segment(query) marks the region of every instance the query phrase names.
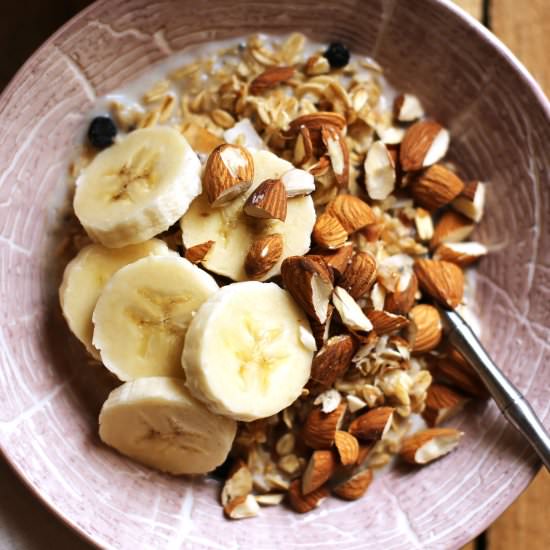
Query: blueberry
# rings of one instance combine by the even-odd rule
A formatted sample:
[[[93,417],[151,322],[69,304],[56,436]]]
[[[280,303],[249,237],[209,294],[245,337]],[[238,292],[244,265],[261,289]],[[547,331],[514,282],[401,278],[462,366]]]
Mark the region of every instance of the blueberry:
[[[332,42],[329,46],[323,55],[328,61],[332,69],[333,68],[340,68],[345,67],[348,63],[350,59],[350,53],[348,49],[342,44],[337,42]]]
[[[114,143],[114,139],[117,133],[117,128],[113,120],[108,116],[96,116],[91,122],[88,131],[88,139],[94,148],[103,149],[110,146]]]

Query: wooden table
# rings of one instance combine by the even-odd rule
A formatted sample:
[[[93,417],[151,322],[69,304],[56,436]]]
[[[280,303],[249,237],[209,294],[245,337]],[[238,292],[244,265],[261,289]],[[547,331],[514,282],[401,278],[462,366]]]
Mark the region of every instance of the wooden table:
[[[487,26],[510,47],[550,95],[550,64],[547,59],[550,49],[550,0],[455,0],[459,5]],[[91,548],[54,517],[21,483],[6,465],[0,459],[0,548],[14,550],[54,548],[58,550],[83,550]],[[0,89],[4,87],[17,69],[40,43],[77,11],[90,4],[90,0],[18,0],[2,6],[2,32],[0,36],[0,51],[4,52],[0,72]],[[550,550],[550,529],[547,524],[550,517],[550,474],[542,470],[527,490],[484,534],[466,546],[463,550]]]

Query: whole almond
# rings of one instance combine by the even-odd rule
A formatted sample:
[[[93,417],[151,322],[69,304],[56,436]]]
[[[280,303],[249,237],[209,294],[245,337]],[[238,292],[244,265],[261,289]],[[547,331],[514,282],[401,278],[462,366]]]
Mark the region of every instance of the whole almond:
[[[441,159],[446,154],[449,143],[449,132],[436,122],[427,120],[417,122],[409,127],[401,142],[400,151],[400,164],[404,171],[414,171],[433,164]]]
[[[308,388],[312,394],[317,394],[331,387],[335,381],[343,375],[349,367],[353,356],[356,350],[356,346],[353,339],[350,335],[337,335],[328,339],[328,340],[315,356],[312,362],[311,373]]]
[[[401,122],[411,122],[423,117],[424,115],[424,110],[418,98],[411,94],[400,94],[395,98],[393,106],[393,114],[396,119]]]
[[[406,461],[412,464],[425,464],[443,456],[447,454],[457,446],[460,438],[463,434],[458,430],[450,428],[431,428],[417,433],[403,440],[401,447],[400,456]]]
[[[462,180],[452,171],[440,164],[436,164],[431,166],[424,172],[414,179],[411,186],[411,193],[417,204],[429,210],[434,210],[448,204],[461,193],[464,187]]]
[[[422,415],[429,427],[436,426],[452,417],[462,410],[467,400],[465,396],[446,385],[437,383],[432,383],[428,389],[425,401],[425,408]]]
[[[439,344],[442,338],[442,321],[438,310],[434,307],[428,304],[420,304],[413,307],[408,315],[416,326],[415,338],[412,350],[415,353],[424,353],[435,349]]]
[[[287,193],[283,182],[279,179],[267,179],[260,184],[247,199],[243,208],[245,214],[256,218],[267,219],[277,219],[283,221],[286,219],[287,209]]]
[[[367,460],[376,443],[373,441],[368,442],[360,442],[359,447],[359,451],[357,460],[357,464],[360,466],[364,464]]]
[[[336,431],[340,428],[342,422],[346,411],[346,403],[340,403],[336,409],[330,413],[323,413],[320,406],[313,407],[306,419],[302,433],[304,441],[308,446],[314,449],[330,449],[334,444]]]
[[[332,450],[315,450],[312,454],[304,472],[302,476],[302,482],[301,489],[302,495],[306,495],[320,488],[335,472],[337,463]]]
[[[379,440],[384,436],[391,426],[394,410],[392,407],[376,407],[378,408],[372,409],[353,420],[349,427],[349,432],[360,440]]]
[[[185,258],[191,262],[196,264],[202,261],[206,256],[212,247],[215,243],[214,241],[210,240],[203,243],[198,244],[188,248],[185,251]]]
[[[433,235],[430,241],[430,248],[434,249],[441,244],[451,242],[455,243],[465,240],[472,232],[474,228],[474,224],[471,220],[459,213],[449,210],[443,214],[436,224]]]
[[[385,299],[384,308],[385,310],[395,314],[406,315],[414,305],[416,298],[416,294],[418,290],[418,280],[415,274],[413,272],[408,285],[403,291],[397,290],[395,292],[387,294]]]
[[[353,253],[353,243],[347,242],[338,249],[332,250],[321,249],[317,254],[322,257],[329,268],[331,268],[336,275],[342,275],[346,270],[350,264]]]
[[[207,161],[204,171],[203,184],[209,203],[213,206],[223,206],[248,189],[252,182],[254,174],[253,160],[247,149],[238,145],[222,144],[212,151]]]
[[[409,324],[409,320],[404,316],[391,313],[386,311],[372,310],[367,312],[367,316],[371,322],[376,333],[380,336],[394,332],[403,328]]]
[[[338,280],[338,284],[348,292],[355,299],[362,297],[368,293],[376,281],[376,260],[369,252],[357,252],[351,259],[345,271]]]
[[[318,507],[321,503],[329,494],[329,490],[325,487],[321,487],[313,491],[307,495],[302,495],[301,485],[301,481],[297,479],[292,481],[288,490],[288,494],[289,502],[293,510],[299,513],[306,513]]]
[[[460,267],[452,263],[443,261],[424,259],[415,260],[414,270],[419,282],[420,287],[431,297],[446,307],[456,308],[462,301],[464,290],[464,275]]]
[[[343,499],[353,501],[351,500],[356,500],[365,494],[373,478],[372,469],[365,469],[356,474],[349,479],[335,486],[332,491],[335,495]]]
[[[330,249],[336,249],[342,246],[347,240],[348,234],[344,227],[341,223],[338,218],[329,212],[326,211],[318,216],[312,232],[312,238],[320,246]]]
[[[252,278],[258,278],[262,277],[272,269],[277,263],[281,257],[284,249],[284,244],[282,235],[277,233],[268,235],[257,239],[252,243],[245,259],[245,270],[248,276]]]
[[[295,70],[293,67],[270,67],[254,79],[250,84],[249,90],[252,95],[257,95],[268,89],[272,88],[289,80],[294,76]]]
[[[357,439],[351,433],[344,431],[337,431],[335,435],[335,445],[342,465],[347,466],[357,463],[359,456],[359,444]]]
[[[442,358],[437,361],[435,374],[437,379],[445,381],[468,395],[482,399],[486,399],[489,395],[481,380],[468,364],[467,368],[454,361],[449,358]]]
[[[329,203],[326,208],[326,212],[337,218],[337,219],[348,234],[351,234],[360,229],[375,222],[376,218],[372,210],[368,204],[359,198],[352,195],[343,194],[338,196]]]

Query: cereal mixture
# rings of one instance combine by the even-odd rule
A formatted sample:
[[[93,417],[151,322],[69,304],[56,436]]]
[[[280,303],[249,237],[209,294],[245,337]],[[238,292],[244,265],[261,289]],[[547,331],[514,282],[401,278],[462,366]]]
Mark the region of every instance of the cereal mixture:
[[[59,296],[70,327],[91,353],[125,383],[106,404],[100,418],[101,439],[136,460],[171,473],[201,473],[204,462],[224,480],[220,501],[228,518],[255,517],[262,507],[287,502],[297,512],[309,512],[330,494],[349,501],[365,494],[375,472],[396,457],[417,466],[428,463],[454,449],[463,433],[441,425],[462,409],[468,399],[487,397],[483,386],[464,359],[446,343],[437,305],[464,310],[464,269],[488,252],[483,244],[467,240],[483,214],[485,183],[461,180],[460,170],[444,160],[450,141],[449,131],[426,116],[418,98],[406,92],[389,101],[382,68],[374,61],[350,54],[343,44],[334,43],[309,56],[304,35],[294,34],[279,40],[253,36],[218,53],[173,70],[144,93],[140,103],[110,102],[108,115],[96,117],[90,124],[88,139],[70,172],[78,180],[74,206],[80,223],[63,243],[79,256],[68,266]],[[154,417],[159,399],[184,408],[181,421],[170,416],[170,428],[152,423],[142,437],[147,440],[183,436],[191,455],[185,468],[174,468],[172,450],[155,446],[152,456],[132,448],[111,425],[122,421],[116,406],[130,395],[139,402],[144,416]],[[233,389],[242,401],[222,395],[235,381],[220,389],[204,372],[206,362],[219,380],[227,376],[208,354],[230,350],[229,324],[215,324],[204,309],[218,310],[232,298],[236,319],[242,313],[253,344],[238,353],[242,383]],[[187,173],[189,191],[164,197],[174,207],[160,216],[149,203],[139,220],[122,218],[151,192],[143,182],[163,171],[164,177]],[[102,171],[104,179],[123,178],[124,184],[109,192],[121,220],[97,220],[87,207],[105,199],[90,186],[102,164],[114,163],[122,143],[133,154],[116,175]],[[85,313],[72,313],[71,268],[84,262],[103,273],[101,282],[79,279],[78,287],[94,288]],[[198,426],[213,426],[209,437],[225,437],[224,451],[189,435],[191,417]],[[167,271],[159,290],[136,289],[148,305],[132,306],[134,281],[161,278]],[[279,350],[280,329],[296,322],[300,340]],[[273,372],[295,361],[279,390],[266,389]],[[170,150],[182,160],[176,165],[159,167],[163,151]],[[263,322],[256,323],[254,306],[265,299],[273,309],[258,307]],[[413,417],[422,418],[429,428],[414,432]],[[259,382],[250,368],[261,364],[264,380]],[[157,145],[144,149],[139,138],[146,135]],[[139,328],[126,336],[128,317]],[[125,427],[131,431],[135,416],[124,416]],[[121,334],[128,347],[112,340],[112,333]],[[263,403],[254,403],[254,393],[265,393]],[[125,316],[113,313],[123,299]],[[191,291],[178,281],[194,280]],[[185,141],[163,129],[175,128]],[[147,332],[152,325],[160,329],[153,337]],[[220,342],[207,338],[215,332]],[[182,347],[185,378],[180,363]]]

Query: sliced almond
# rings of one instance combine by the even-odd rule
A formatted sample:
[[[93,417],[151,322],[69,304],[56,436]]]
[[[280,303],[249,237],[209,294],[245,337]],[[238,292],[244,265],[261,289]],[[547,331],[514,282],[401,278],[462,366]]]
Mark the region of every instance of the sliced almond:
[[[449,428],[432,428],[417,433],[403,440],[401,448],[400,455],[404,460],[412,464],[426,464],[449,453],[456,448],[463,433],[455,429]]]
[[[209,203],[214,207],[221,206],[229,202],[249,188],[252,182],[254,171],[253,160],[247,149],[237,145],[223,144],[212,151],[207,161],[204,172],[203,183]]]
[[[321,407],[316,406],[312,408],[305,421],[302,433],[304,441],[308,446],[314,449],[329,449],[334,445],[336,431],[340,429],[346,410],[346,403],[342,402],[333,412],[327,414],[322,412]]]
[[[442,323],[440,315],[436,308],[428,304],[420,304],[413,307],[408,315],[415,325],[416,329],[414,342],[412,351],[416,353],[424,353],[435,349],[439,344],[442,338]]]
[[[372,330],[373,328],[372,324],[368,318],[354,299],[344,288],[336,286],[333,292],[332,303],[338,312],[343,323],[351,330],[368,332]]]
[[[316,397],[313,403],[315,405],[321,405],[322,412],[327,413],[333,412],[339,406],[342,401],[342,396],[336,389],[332,388],[323,392]]]
[[[359,198],[352,195],[344,194],[338,196],[327,205],[326,212],[336,217],[347,233],[351,234],[360,229],[375,222],[376,218],[372,210],[368,204]]]
[[[424,111],[420,101],[415,95],[409,94],[400,94],[395,98],[393,106],[394,117],[401,122],[412,122],[424,116]]]
[[[351,500],[356,500],[365,494],[373,478],[372,469],[366,469],[357,473],[349,479],[335,486],[332,491],[335,495],[343,499],[353,501]]]
[[[315,356],[312,362],[310,380],[308,384],[311,393],[315,394],[331,387],[337,379],[341,377],[349,367],[356,348],[353,338],[348,335],[338,335],[330,338]]]
[[[347,466],[355,464],[357,462],[359,455],[359,444],[357,439],[351,433],[344,431],[337,431],[335,435],[335,445],[342,465]]]
[[[212,247],[215,243],[214,241],[210,240],[203,243],[190,247],[185,250],[185,258],[191,262],[196,264],[200,262],[205,258]]]
[[[336,249],[342,246],[346,241],[348,237],[348,233],[338,218],[328,211],[326,211],[318,216],[312,233],[312,237],[315,242],[321,246],[330,249]]]
[[[360,440],[379,440],[383,438],[389,430],[392,424],[394,409],[391,407],[378,407],[367,412],[353,420],[349,427],[349,432]]]
[[[242,460],[238,460],[231,470],[224,484],[221,494],[221,503],[224,507],[231,501],[232,501],[238,497],[244,497],[252,492],[253,486],[252,475],[247,465]]]
[[[312,454],[304,472],[302,476],[302,482],[301,489],[302,495],[307,495],[320,488],[335,472],[337,463],[332,450],[315,450]]]
[[[338,184],[341,187],[347,188],[349,183],[349,152],[347,144],[340,130],[334,126],[324,125],[321,129],[321,136],[327,151],[335,177]]]
[[[346,398],[349,410],[352,414],[366,407],[367,403],[362,399],[352,394],[347,394]]]
[[[488,394],[487,390],[481,380],[468,364],[467,368],[448,358],[442,358],[437,361],[436,372],[436,376],[438,380],[442,379],[462,391],[468,395],[482,399],[487,398]]]
[[[387,295],[384,287],[377,281],[373,286],[370,293],[371,302],[374,309],[380,311],[384,309],[385,300]],[[391,312],[399,313],[395,311]],[[389,310],[389,308],[385,308]]]
[[[401,143],[400,154],[400,163],[404,171],[414,171],[431,165],[437,162],[444,157],[448,150],[450,138],[449,132],[436,122],[432,121],[419,121],[409,127]]]
[[[223,143],[223,140],[198,124],[192,123],[187,123],[181,127],[181,132],[187,140],[194,151],[198,153],[209,154],[217,147]]]
[[[428,389],[425,402],[425,408],[422,415],[429,427],[433,427],[438,425],[453,417],[461,411],[468,399],[465,396],[446,385],[436,383],[432,383]]]
[[[328,61],[324,56],[320,55],[313,55],[307,59],[304,69],[305,74],[309,76],[315,76],[324,74],[328,74],[330,71],[330,65]]]
[[[482,219],[485,204],[486,184],[478,181],[470,181],[465,184],[463,191],[451,202],[451,207],[474,221],[477,223]]]
[[[310,133],[308,127],[301,127],[299,133],[297,136],[296,141],[294,147],[294,164],[297,166],[301,166],[307,163],[312,159],[313,155],[313,146]]]
[[[376,260],[369,252],[357,252],[351,259],[346,269],[338,281],[339,285],[347,291],[353,298],[357,299],[366,295],[370,290],[376,281]]]
[[[434,228],[433,221],[431,213],[426,210],[422,208],[417,208],[415,212],[415,224],[418,238],[423,241],[429,241],[433,236],[434,232]]]
[[[403,285],[398,284],[398,286],[395,292],[387,294],[385,298],[384,309],[392,313],[397,314],[405,315],[410,311],[414,304],[416,299],[416,294],[418,290],[418,280],[413,271],[408,278],[408,282],[404,281]],[[404,286],[404,290],[399,290],[400,286]]]
[[[322,348],[327,341],[329,337],[330,325],[334,311],[334,306],[330,303],[327,310],[327,317],[323,323],[318,322],[315,318],[311,318],[310,321],[311,329],[316,343],[317,349]]]
[[[447,307],[455,308],[461,303],[464,292],[464,275],[460,267],[452,263],[444,261],[424,259],[420,259],[415,262],[414,269],[419,282],[420,287],[432,298]]]
[[[260,184],[248,198],[244,205],[243,209],[246,214],[252,217],[264,219],[277,219],[283,221],[286,219],[287,209],[287,192],[281,179],[267,179]]]
[[[372,310],[367,313],[367,316],[371,322],[376,332],[379,336],[392,333],[405,327],[409,324],[409,320],[404,316],[395,314],[385,311]]]
[[[293,197],[307,195],[315,191],[315,184],[313,175],[307,171],[295,168],[286,172],[281,176],[281,180],[286,190],[287,197],[291,198]]]
[[[257,502],[253,495],[249,494],[248,495],[237,497],[224,506],[224,511],[227,516],[232,519],[243,519],[257,516],[260,510]]]
[[[335,250],[322,250],[318,253],[323,259],[329,268],[333,270],[335,274],[341,276],[347,269],[350,264],[353,253],[353,243],[347,242],[339,248]]]
[[[294,76],[295,70],[293,67],[270,67],[258,76],[250,83],[249,90],[251,94],[258,95],[264,91],[272,88],[289,80]]]
[[[284,500],[285,494],[283,493],[268,493],[270,494],[256,495],[255,497],[256,501],[262,506],[275,506],[280,504]]]
[[[463,241],[471,234],[475,226],[471,220],[459,213],[449,210],[443,214],[436,224],[435,230],[430,242],[430,247],[433,249],[443,243],[454,243]]]
[[[395,187],[396,179],[396,175],[395,164],[392,156],[386,145],[381,141],[375,141],[368,150],[364,164],[366,188],[370,198],[374,200],[384,200],[392,193]]]
[[[293,510],[299,513],[306,513],[318,507],[329,494],[329,490],[325,487],[321,487],[311,492],[307,495],[303,495],[301,488],[301,481],[297,479],[291,482],[288,492],[289,502]]]
[[[436,164],[431,166],[424,172],[414,179],[411,186],[411,192],[417,204],[429,210],[434,210],[448,204],[460,194],[464,187],[462,180],[452,171],[440,164]]]
[[[284,260],[281,266],[281,273],[284,286],[307,314],[322,324],[326,322],[329,303],[333,288],[331,273],[322,258],[311,256],[292,256]]]
[[[462,242],[460,243],[445,243],[440,245],[436,250],[433,257],[437,260],[442,260],[454,263],[461,267],[465,267],[473,263],[483,256],[487,254],[488,250],[487,247],[480,243],[476,242]]]
[[[245,259],[245,270],[248,276],[252,278],[260,278],[270,271],[278,262],[282,255],[284,246],[282,234],[271,234],[253,241]]]

